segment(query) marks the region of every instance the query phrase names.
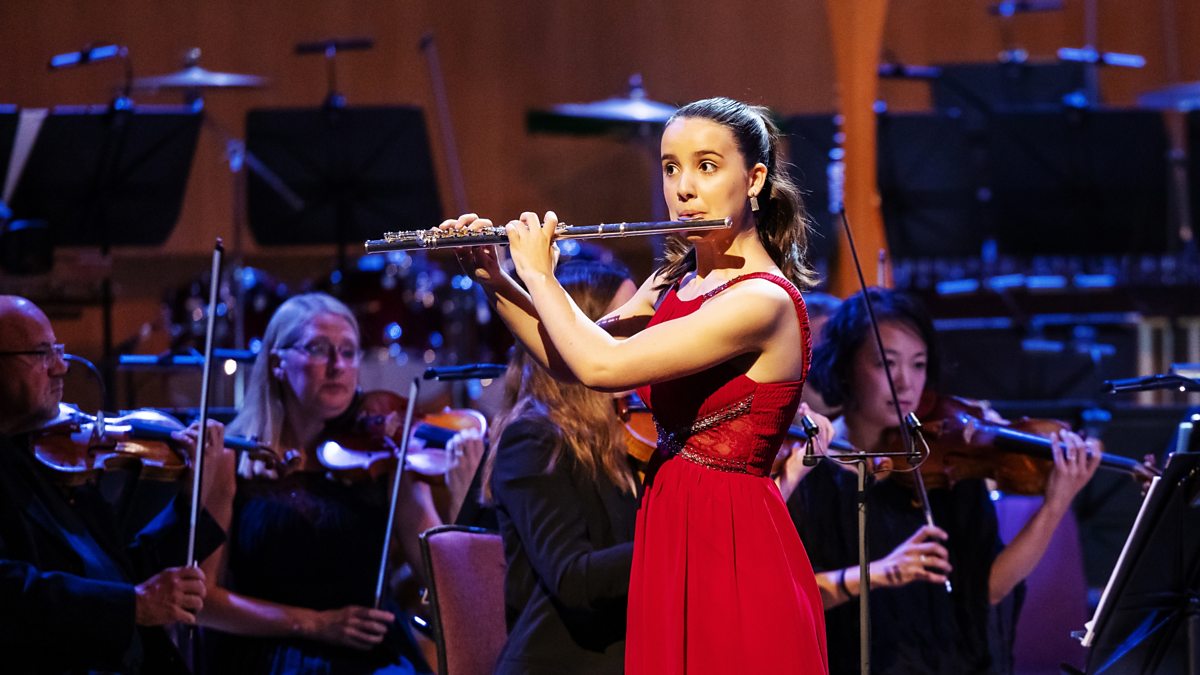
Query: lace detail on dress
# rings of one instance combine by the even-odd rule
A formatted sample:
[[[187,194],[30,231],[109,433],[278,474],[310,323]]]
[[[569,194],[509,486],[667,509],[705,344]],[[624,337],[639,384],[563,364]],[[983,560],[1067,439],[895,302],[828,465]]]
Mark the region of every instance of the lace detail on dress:
[[[678,455],[692,462],[706,467],[724,471],[747,473],[748,460],[744,457],[728,457],[732,449],[723,432],[705,436],[704,432],[726,424],[730,427],[739,427],[737,419],[747,414],[751,409],[754,398],[753,394],[698,419],[686,428],[667,430],[656,421],[659,452],[669,455]],[[741,429],[734,429],[735,433],[741,433]],[[694,447],[686,447],[690,441]]]

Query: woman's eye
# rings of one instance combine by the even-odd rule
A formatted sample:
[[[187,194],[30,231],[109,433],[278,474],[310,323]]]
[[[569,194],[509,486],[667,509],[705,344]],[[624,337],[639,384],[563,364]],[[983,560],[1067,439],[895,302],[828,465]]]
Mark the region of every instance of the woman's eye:
[[[663,170],[664,175],[673,176],[677,172],[677,168],[672,164],[664,165]]]
[[[706,173],[711,173],[717,169],[717,165],[711,161],[706,160],[701,162],[699,166],[700,170]]]

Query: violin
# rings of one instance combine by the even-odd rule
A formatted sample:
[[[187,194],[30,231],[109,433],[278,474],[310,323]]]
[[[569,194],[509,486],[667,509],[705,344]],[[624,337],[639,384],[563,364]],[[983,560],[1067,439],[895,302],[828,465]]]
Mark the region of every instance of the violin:
[[[921,403],[922,433],[931,452],[918,469],[930,488],[948,487],[961,480],[976,478],[989,478],[996,481],[998,489],[1007,493],[1021,495],[1043,495],[1045,491],[1048,477],[1054,466],[1049,436],[1054,432],[1071,429],[1065,422],[1050,419],[1022,418],[1007,424],[987,421],[985,409],[977,403],[953,396],[926,396]],[[1153,467],[1126,457],[1101,453],[1100,467],[1126,473],[1145,484],[1160,473]],[[881,446],[902,452],[902,439],[896,428],[885,431]],[[911,469],[912,465],[901,456],[894,461],[896,470]],[[910,472],[894,473],[895,479],[911,481]]]
[[[328,470],[350,480],[375,479],[390,472],[394,468],[403,432],[400,426],[408,402],[406,398],[390,391],[378,390],[365,393],[361,397],[356,418],[349,432],[333,435],[317,445],[317,460]],[[420,445],[410,445],[405,462],[405,470],[428,482],[437,482],[458,465],[458,458],[446,445],[461,431],[476,430],[482,437],[487,427],[486,418],[476,410],[445,408],[442,412],[423,415],[413,426],[411,438],[422,441]]]
[[[92,481],[103,471],[136,471],[142,480],[171,482],[179,479],[191,464],[182,444],[172,434],[186,428],[178,419],[152,408],[135,410],[118,417],[107,417],[102,413],[92,416],[72,404],[60,403],[58,415],[35,433],[32,443],[36,460],[51,471],[61,484],[73,486]],[[226,447],[248,453],[273,465],[284,463],[267,447],[251,439],[226,436]]]
[[[658,431],[652,413],[635,392],[628,395],[613,399],[615,411],[624,426],[627,454],[642,467],[648,466],[657,446]]]

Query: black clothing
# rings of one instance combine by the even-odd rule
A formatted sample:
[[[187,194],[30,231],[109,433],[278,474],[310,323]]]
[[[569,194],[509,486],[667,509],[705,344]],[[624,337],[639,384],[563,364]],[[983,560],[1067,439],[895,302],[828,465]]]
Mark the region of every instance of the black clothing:
[[[507,426],[499,440],[491,484],[506,555],[505,605],[509,636],[496,668],[496,673],[619,673],[623,671],[627,597],[633,550],[636,498],[611,483],[603,474],[589,478],[567,452],[547,471],[557,436],[548,422],[525,418]]]
[[[870,589],[872,672],[961,675],[996,672],[1007,659],[994,659],[989,649],[989,620],[988,581],[993,561],[1004,545],[999,538],[997,517],[983,481],[964,480],[948,490],[934,490],[929,493],[934,522],[947,532],[953,593],[948,594],[942,585],[918,582],[897,588]],[[824,460],[806,476],[787,503],[816,572],[852,567],[858,565],[856,492],[858,476]],[[890,479],[868,486],[868,553],[874,561],[888,554],[924,524],[923,514],[913,503],[913,493]],[[830,673],[858,673],[858,602],[853,600],[826,611]]]
[[[0,437],[0,671],[7,673],[80,673],[95,670],[153,674],[189,672],[163,628],[135,628],[135,585],[168,567],[184,565],[186,555],[188,502],[179,498],[137,533],[123,531],[113,510],[92,484],[66,490],[49,482],[45,469],[32,457],[27,436]],[[219,527],[204,513],[197,530],[197,551],[207,556],[224,538]]]
[[[391,481],[387,478],[348,485],[319,472],[295,472],[278,479],[240,480],[235,500],[228,563],[228,589],[245,596],[320,611],[355,605],[372,607],[387,518]],[[247,637],[206,630],[206,665],[209,673],[227,673],[341,675],[429,672],[408,628],[406,614],[385,599],[383,608],[397,616],[384,641],[368,652],[299,638]],[[362,399],[359,391],[347,411],[326,422],[322,435],[329,438],[355,429]]]
[[[386,521],[390,480],[348,485],[314,472],[295,472],[277,480],[249,480],[239,482],[230,546],[229,571],[230,590],[254,598],[321,611],[353,605],[372,606]],[[405,615],[395,607],[384,606],[398,616],[383,644],[368,652],[302,639],[240,637],[207,631],[210,652],[208,670],[213,673],[373,673],[390,667],[399,672],[428,671],[407,629]]]

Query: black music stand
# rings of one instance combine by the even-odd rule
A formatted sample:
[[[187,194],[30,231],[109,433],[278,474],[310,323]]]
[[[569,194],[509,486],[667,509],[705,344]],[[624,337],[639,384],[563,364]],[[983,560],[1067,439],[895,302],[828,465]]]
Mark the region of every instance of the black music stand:
[[[15,217],[47,220],[55,244],[70,246],[99,246],[106,255],[111,245],[159,245],[165,242],[178,220],[201,125],[201,113],[184,106],[140,106],[127,110],[114,110],[109,106],[55,107],[43,122],[13,195],[11,206]]]
[[[815,260],[829,260],[834,257],[839,239],[839,223],[837,215],[841,208],[844,195],[844,165],[841,145],[838,141],[840,132],[834,115],[825,114],[791,116],[781,120],[781,126],[788,139],[788,172],[802,193],[806,209],[814,225],[809,241],[808,255]]]
[[[993,199],[998,226],[997,239],[1001,252],[1014,255],[1081,254],[1103,255],[1150,254],[1166,252],[1171,235],[1168,214],[1168,141],[1162,117],[1158,111],[1107,109],[1065,109],[1053,112],[1009,112],[994,114],[990,121],[988,151]]]
[[[328,107],[320,108],[250,110],[247,116],[246,149],[274,172],[300,200],[287,201],[255,171],[247,174],[248,222],[257,242],[264,245],[310,244],[337,244],[339,252],[339,268],[344,268],[345,245],[379,237],[385,231],[432,228],[440,221],[442,213],[425,121],[421,109],[414,107]]]
[[[1107,673],[1174,673],[1200,675],[1200,452],[1178,452],[1171,455],[1162,477],[1156,480],[1145,501],[1099,604],[1083,643],[1090,648],[1087,671],[1091,675]]]
[[[979,255],[986,240],[996,235],[996,226],[987,186],[987,157],[979,151],[981,140],[961,116],[947,113],[885,113],[878,116],[878,162],[877,173],[881,199],[881,209],[890,249],[894,258],[971,257]]]
[[[15,135],[19,118],[19,111],[16,105],[0,104],[0,202],[3,202],[3,195],[9,169],[10,158],[14,147]]]
[[[53,244],[70,246],[98,246],[106,257],[112,245],[159,245],[165,242],[178,220],[203,114],[186,106],[134,106],[113,104],[102,106],[55,107],[43,121],[15,188],[11,205],[14,217],[47,221]],[[110,272],[101,282],[102,336],[109,396],[116,389],[112,385],[113,365],[112,288]]]

